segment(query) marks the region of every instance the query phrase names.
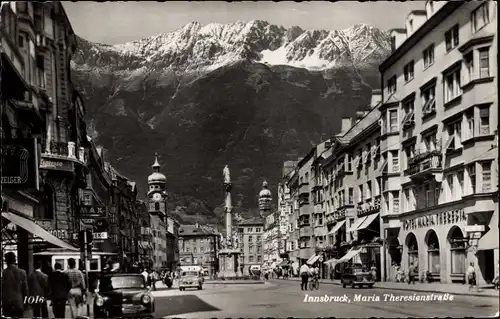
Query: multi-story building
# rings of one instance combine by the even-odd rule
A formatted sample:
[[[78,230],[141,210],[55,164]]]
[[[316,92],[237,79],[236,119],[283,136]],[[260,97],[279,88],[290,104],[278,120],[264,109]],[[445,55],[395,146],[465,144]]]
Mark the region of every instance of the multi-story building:
[[[280,212],[276,212],[272,213],[265,217],[264,232],[262,236],[263,244],[263,263],[271,268],[275,268],[282,260],[280,257],[279,249],[280,241]]]
[[[263,239],[264,229],[264,219],[261,217],[254,217],[239,223],[238,228],[239,235],[243,250],[243,254],[240,257],[239,266],[240,264],[240,271],[246,276],[250,275],[250,267],[254,265],[262,266],[263,260],[263,247],[264,243]]]
[[[166,237],[167,255],[166,253],[167,261],[167,268],[173,270],[177,269],[179,262],[179,234],[180,224],[176,219],[171,216],[167,216],[167,230]]]
[[[399,263],[406,270],[411,262],[418,266],[420,272],[429,271],[434,279],[444,282],[464,281],[467,264],[474,262],[479,284],[490,281],[494,276],[494,270],[499,260],[498,237],[498,156],[496,128],[498,124],[497,61],[497,3],[493,1],[464,2],[460,1],[427,1],[425,11],[410,12],[405,22],[406,28],[391,31],[393,52],[379,67],[383,82],[383,103],[381,111],[383,150],[388,150],[391,173],[397,174],[388,180],[383,197],[384,229],[387,234],[386,265],[388,271],[387,278],[392,279],[391,263]]]
[[[166,212],[167,206],[166,177],[160,171],[161,166],[158,161],[158,155],[155,153],[155,163],[152,165],[153,173],[149,175],[148,180],[149,189],[147,195],[148,199],[148,207],[151,218],[151,223],[153,246],[153,262],[154,268],[160,268],[167,267],[167,225]]]
[[[199,266],[208,271],[211,276],[215,275],[218,270],[218,252],[220,248],[220,234],[215,233],[198,224],[194,225],[182,225],[179,229],[179,250],[180,266],[190,266],[194,265]]]
[[[28,223],[42,241],[37,241],[37,246],[55,245],[67,248],[74,248],[66,243],[80,227],[75,214],[79,209],[78,190],[84,187],[85,146],[87,142],[83,117],[84,109],[77,91],[73,87],[70,77],[71,72],[69,62],[76,48],[76,36],[60,2],[22,2],[1,2],[0,49],[2,57],[1,80],[3,173],[2,180],[2,216],[14,224],[20,226],[14,235],[17,243],[19,265],[30,272],[32,265],[32,249],[28,232],[22,230]],[[56,240],[45,235],[44,228],[63,239]],[[39,220],[40,225],[33,225],[33,220]],[[16,158],[20,153],[28,155]],[[26,171],[18,167],[27,167]]]
[[[296,164],[299,162],[295,162],[294,169],[290,171],[283,170],[285,188],[287,187],[290,199],[288,200],[286,205],[290,211],[288,221],[287,238],[287,249],[292,272],[293,275],[298,275],[300,263],[299,257],[300,253],[299,248],[299,215],[298,192],[298,172]]]
[[[140,227],[141,228],[137,227],[139,233],[136,232],[138,240],[138,247],[139,259],[138,261],[141,266],[148,268],[153,267],[153,254],[151,220],[151,216],[150,216],[147,203],[139,199],[136,203],[136,209],[139,221]]]

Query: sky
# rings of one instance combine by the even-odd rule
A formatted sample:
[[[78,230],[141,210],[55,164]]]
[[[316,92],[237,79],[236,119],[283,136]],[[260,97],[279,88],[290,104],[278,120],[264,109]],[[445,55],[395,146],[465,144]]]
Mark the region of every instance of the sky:
[[[165,2],[144,1],[140,2],[62,2],[75,32],[80,36],[90,41],[108,44],[120,44],[150,36],[173,31],[195,20],[203,25],[211,23],[230,23],[239,21],[263,20],[283,27],[298,26],[307,30],[323,29],[328,30],[340,30],[348,28],[355,24],[363,23],[385,30],[402,27],[407,16],[411,10],[424,10],[425,1],[411,1],[406,2],[386,1],[363,2],[349,1],[330,2],[324,1],[303,2],[299,3],[290,1],[284,2],[260,1],[256,2],[248,1],[231,3],[220,1],[194,2],[182,1]]]

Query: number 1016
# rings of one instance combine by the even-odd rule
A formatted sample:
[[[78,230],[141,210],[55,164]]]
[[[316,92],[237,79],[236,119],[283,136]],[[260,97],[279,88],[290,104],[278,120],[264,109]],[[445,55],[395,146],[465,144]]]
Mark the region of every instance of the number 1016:
[[[43,303],[45,300],[46,299],[42,296],[25,296],[24,299],[24,303],[27,304],[32,304]]]

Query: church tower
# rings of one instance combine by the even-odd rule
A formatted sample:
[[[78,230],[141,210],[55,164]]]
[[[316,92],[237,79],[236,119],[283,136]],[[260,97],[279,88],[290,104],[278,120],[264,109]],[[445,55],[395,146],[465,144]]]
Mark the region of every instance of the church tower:
[[[268,188],[268,184],[267,181],[263,181],[262,189],[259,194],[259,205],[260,217],[264,217],[268,216],[271,212],[272,200],[272,196],[271,192]]]
[[[158,155],[159,154],[155,153],[155,161],[152,167],[153,172],[148,178],[148,201],[149,213],[153,215],[159,215],[165,218],[166,214],[166,201],[167,197],[166,186],[166,176],[159,172],[161,166],[158,161]]]

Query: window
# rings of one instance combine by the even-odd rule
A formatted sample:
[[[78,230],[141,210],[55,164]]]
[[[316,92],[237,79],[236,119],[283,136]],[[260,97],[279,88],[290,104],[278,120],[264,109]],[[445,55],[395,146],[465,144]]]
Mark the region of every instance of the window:
[[[390,127],[390,132],[396,132],[399,130],[398,119],[398,110],[391,110],[389,111]]]
[[[41,15],[36,14],[34,17],[34,21],[35,27],[37,30],[42,30],[44,29],[43,24],[43,20]]]
[[[479,52],[479,78],[485,78],[490,76],[489,63],[489,49],[487,46],[486,48],[482,48],[478,50]]]
[[[448,199],[453,200],[455,199],[455,192],[454,183],[454,179],[453,175],[448,175],[446,179],[449,192],[448,195]]]
[[[372,196],[372,182],[370,181],[367,182],[366,193],[366,199],[370,199]]]
[[[193,249],[193,253],[197,253],[197,247],[194,247]]]
[[[479,110],[480,120],[479,134],[480,136],[489,135],[490,133],[490,126],[489,122],[490,118],[489,113],[489,107],[487,108],[482,108]]]
[[[249,256],[249,263],[253,263],[254,259],[253,260],[253,256]]]
[[[448,130],[447,128],[448,136],[448,140],[444,146],[445,151],[452,151],[458,149],[462,147],[461,141],[462,143],[462,132],[461,128],[462,124],[462,121],[458,121],[448,125]]]
[[[464,55],[464,62],[466,70],[466,73],[465,78],[467,82],[474,80],[474,51],[470,51],[470,52]]]
[[[438,205],[439,203],[441,191],[441,187],[440,185],[436,185],[435,189],[434,190],[435,192],[434,197],[434,201],[435,205]]]
[[[434,113],[436,111],[435,92],[435,85],[426,88],[422,90],[421,94],[422,100],[422,112],[424,116],[430,114]]]
[[[349,195],[348,200],[349,202],[348,203],[349,205],[353,205],[354,203],[354,189],[351,187],[349,187],[348,190],[348,197]]]
[[[413,20],[411,20],[413,19],[409,20],[408,24],[409,26],[409,31],[412,32],[413,32]]]
[[[253,232],[253,227],[249,227],[248,230],[248,232]],[[250,237],[251,237],[251,236],[250,235]]]
[[[461,81],[460,76],[461,72],[459,68],[445,75],[444,84],[444,97],[445,103],[449,102],[457,97],[461,94]]]
[[[363,198],[363,185],[359,185],[358,190],[358,203],[361,202],[362,202]]]
[[[413,60],[404,66],[404,78],[405,82],[407,82],[411,81],[414,77],[414,62]]]
[[[255,231],[256,232],[258,233],[261,232],[261,228],[259,227],[257,227]]]
[[[203,253],[204,251],[204,247],[200,247],[200,252]]]
[[[399,211],[399,192],[395,191],[397,192],[392,192],[393,202],[393,213],[398,213]]]
[[[430,207],[431,205],[431,189],[429,184],[426,184],[425,187],[425,207]]]
[[[23,48],[24,46],[24,36],[20,35],[18,37],[18,44],[20,48]]]
[[[485,2],[481,5],[475,10],[471,13],[472,29],[473,33],[477,32],[478,31],[490,22],[489,19],[489,2]]]
[[[458,46],[459,42],[459,28],[458,24],[454,26],[451,29],[446,32],[445,33],[446,50],[447,52]]]
[[[407,167],[405,168],[409,168],[409,163],[414,156],[415,154],[415,144],[413,144],[406,146],[404,149],[405,154],[406,158],[406,163]]]
[[[463,196],[464,192],[464,172],[462,171],[458,171],[460,172],[457,172],[458,189],[457,190],[458,198],[460,198]]]
[[[393,36],[391,38],[391,51],[395,51],[396,49],[396,38],[397,37]]]
[[[394,173],[399,172],[400,168],[399,167],[399,151],[391,151],[392,159],[392,172]]]
[[[253,236],[251,235],[249,236],[248,237],[248,242],[253,242]]]
[[[430,66],[434,63],[434,44],[432,44],[426,48],[423,52],[424,65],[424,69],[428,68]]]
[[[469,138],[473,138],[474,136],[474,109],[470,110],[465,113],[466,121],[466,137]]]
[[[432,151],[436,149],[436,133],[431,133],[433,134],[428,134],[423,137],[424,144],[426,152],[427,151]]]
[[[402,123],[403,127],[409,127],[413,125],[414,123],[414,101],[413,99],[404,103],[403,108],[405,112],[405,116],[403,119]]]
[[[396,76],[394,76],[388,80],[387,83],[388,94],[390,95],[395,93],[397,90],[397,80]]]
[[[405,190],[404,188],[404,212],[407,212],[411,210],[410,207],[411,207],[410,200],[410,191],[407,187]]]
[[[482,169],[482,192],[489,192],[492,190],[491,175],[491,162],[481,163]]]

